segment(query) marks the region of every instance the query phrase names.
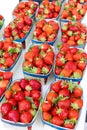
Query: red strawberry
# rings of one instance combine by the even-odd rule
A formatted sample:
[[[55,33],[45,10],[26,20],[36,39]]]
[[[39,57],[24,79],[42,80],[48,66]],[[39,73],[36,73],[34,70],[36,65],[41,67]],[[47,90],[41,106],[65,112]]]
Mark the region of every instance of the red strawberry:
[[[19,83],[21,88],[23,89],[27,88],[25,87],[29,85],[29,81],[25,79],[21,79]]]
[[[27,112],[24,111],[20,116],[20,121],[23,123],[30,123],[32,121],[32,117],[31,113],[27,111]]]
[[[34,100],[39,100],[40,99],[41,95],[40,91],[36,90],[31,90],[31,95]]]
[[[42,68],[44,63],[43,64],[43,59],[41,58],[35,58],[34,61],[35,66],[40,67],[38,68]]]
[[[23,100],[19,102],[18,103],[18,108],[19,112],[26,111],[30,109],[31,107],[31,105],[29,101],[24,99],[25,100]]]
[[[8,80],[12,78],[13,73],[11,72],[4,72],[3,74],[3,78],[6,80]]]
[[[3,115],[7,115],[12,108],[11,104],[7,102],[8,103],[3,103],[1,106],[1,112]]]
[[[20,101],[24,99],[24,93],[22,91],[18,91],[18,93],[17,91],[15,95],[14,93],[14,98],[16,101]]]
[[[51,90],[54,90],[55,92],[59,92],[60,88],[61,88],[60,83],[60,81],[58,81],[51,84]]]
[[[81,97],[83,92],[81,88],[79,87],[75,87],[73,93],[76,98],[80,98]]]
[[[59,100],[58,103],[58,107],[61,108],[68,109],[70,106],[70,100],[68,99],[64,99],[66,100]]]
[[[50,110],[52,106],[51,102],[47,101],[45,101],[42,105],[42,110],[46,112]]]
[[[38,90],[40,91],[41,89],[41,84],[38,80],[34,79],[30,79],[29,81],[29,85],[33,88],[31,89]]]
[[[76,119],[77,120],[79,116],[79,111],[72,109],[70,109],[69,112],[68,118],[71,119]]]
[[[52,124],[59,126],[62,126],[64,122],[64,121],[57,116],[54,116],[52,119]]]
[[[60,95],[64,97],[69,97],[70,95],[70,91],[68,89],[64,89],[64,88],[60,90],[59,93],[59,97]]]
[[[8,114],[8,120],[15,122],[18,122],[19,120],[19,111],[17,110],[11,110]]]
[[[59,118],[63,120],[67,119],[68,115],[68,110],[67,109],[63,109],[59,108],[60,109],[57,109],[56,113],[57,113]]]

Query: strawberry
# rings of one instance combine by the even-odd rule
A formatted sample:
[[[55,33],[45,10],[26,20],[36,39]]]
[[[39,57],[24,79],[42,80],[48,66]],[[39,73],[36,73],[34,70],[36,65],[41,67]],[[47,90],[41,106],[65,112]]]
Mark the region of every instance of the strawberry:
[[[59,100],[58,102],[58,106],[59,108],[63,108],[68,109],[70,106],[70,100],[68,99],[64,99],[66,100]]]
[[[31,90],[31,95],[34,100],[39,100],[41,96],[41,93],[37,90]]]
[[[63,125],[64,121],[59,118],[58,116],[54,116],[52,119],[52,123],[55,125],[59,126]]]
[[[58,117],[63,120],[67,119],[68,115],[68,110],[67,109],[63,109],[59,108],[59,110],[58,108],[56,112],[58,116]]]
[[[51,84],[51,90],[56,91],[54,92],[59,92],[60,88],[61,88],[59,80],[58,82],[55,82]]]
[[[37,67],[42,68],[43,66],[43,59],[41,58],[35,58],[34,61],[34,63]]]
[[[64,57],[60,57],[62,58],[57,58],[56,61],[56,65],[60,67],[60,66],[64,65],[66,61]]]
[[[32,117],[31,113],[27,111],[27,112],[24,111],[20,116],[20,120],[22,123],[26,123],[26,124],[31,122],[32,121]]]
[[[43,103],[42,106],[42,110],[46,112],[50,110],[52,108],[52,104],[48,101],[47,101]]]
[[[81,88],[79,87],[75,87],[73,93],[76,98],[80,98],[81,97],[83,92]]]
[[[22,101],[18,102],[18,108],[19,112],[26,111],[30,109],[31,107],[31,105],[29,101],[24,99],[25,100],[20,100]]]
[[[11,104],[7,102],[8,103],[3,103],[1,106],[1,111],[3,115],[7,115],[12,108]]]
[[[56,99],[58,95],[57,94],[56,92],[52,91],[48,92],[48,93],[46,97],[46,100],[50,102],[51,102],[55,101],[53,100]]]
[[[69,110],[69,116],[68,114],[69,119],[76,119],[77,120],[79,116],[79,111],[72,109]]]
[[[86,66],[86,63],[83,61],[79,61],[77,65],[80,70],[81,68],[82,72],[85,68]]]
[[[8,99],[10,99],[12,97],[12,93],[11,90],[6,90],[5,94],[5,98]]]
[[[14,93],[14,99],[17,101],[22,101],[24,98],[24,93],[22,91],[18,91],[18,93],[17,91],[15,95]]]
[[[70,95],[70,93],[68,89],[64,89],[64,88],[60,90],[59,93],[59,97],[60,95],[64,97],[69,97]]]
[[[23,89],[27,88],[25,87],[29,85],[29,84],[28,80],[24,79],[21,79],[19,83],[20,87]]]
[[[38,80],[34,79],[30,79],[29,81],[29,85],[30,85],[32,89],[40,91],[41,89],[41,84]]]
[[[48,112],[44,112],[43,111],[42,116],[45,121],[50,121],[51,119],[51,114]]]
[[[8,114],[8,120],[15,122],[18,122],[19,120],[19,114],[18,110],[11,110]]]
[[[14,60],[11,58],[6,58],[5,65],[5,66],[10,67],[14,64]]]
[[[71,103],[71,107],[76,110],[78,110],[82,108],[83,104],[83,100],[81,99],[77,99],[75,100]]]
[[[69,120],[65,120],[64,125],[65,128],[74,129],[76,122],[76,120],[71,120],[67,119]]]

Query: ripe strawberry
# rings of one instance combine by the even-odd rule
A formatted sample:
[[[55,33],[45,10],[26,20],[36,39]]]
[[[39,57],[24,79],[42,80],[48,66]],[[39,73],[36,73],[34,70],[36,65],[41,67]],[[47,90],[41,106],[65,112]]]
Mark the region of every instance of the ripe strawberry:
[[[46,112],[49,111],[52,107],[52,106],[51,102],[47,101],[45,101],[42,105],[42,110]]]
[[[43,59],[41,58],[35,58],[34,61],[35,66],[40,67],[38,68],[42,68],[44,63],[43,64]]]
[[[67,119],[68,115],[68,110],[67,109],[63,109],[59,108],[60,109],[57,109],[56,113],[57,113],[59,118],[63,120]]]
[[[60,90],[59,91],[59,97],[60,95],[64,97],[69,97],[70,95],[70,91],[68,89],[64,89],[64,88]]]
[[[8,120],[15,122],[18,122],[19,120],[19,111],[17,110],[11,110],[10,112],[9,110],[8,116]]]
[[[31,95],[34,100],[40,100],[41,95],[40,91],[36,90],[31,90]]]
[[[64,122],[64,121],[57,116],[54,116],[52,119],[52,124],[59,126],[62,126]]]
[[[3,103],[1,106],[1,111],[3,115],[7,115],[12,108],[11,104],[7,102],[8,103]]]
[[[70,129],[74,129],[75,126],[74,121],[76,124],[75,120],[71,120],[67,119],[66,121],[65,119],[64,126],[64,127]]]
[[[48,112],[43,112],[42,115],[43,120],[48,121],[52,120],[51,119],[51,114]]]
[[[76,98],[80,98],[81,97],[83,92],[81,88],[79,87],[75,87],[73,93]]]
[[[18,108],[19,112],[26,111],[30,109],[31,107],[31,105],[29,101],[24,99],[25,100],[20,100],[22,101],[18,102]]]
[[[18,91],[18,93],[17,91],[15,95],[14,93],[14,99],[17,101],[22,101],[24,98],[24,93],[22,91]]]
[[[28,80],[24,79],[21,79],[19,83],[20,87],[23,89],[27,88],[25,87],[29,85],[29,84]]]
[[[69,119],[73,119],[77,120],[79,116],[79,111],[72,109],[71,110],[70,108],[69,113],[68,115]]]
[[[66,100],[59,100],[58,103],[58,107],[61,108],[68,109],[70,106],[70,100],[68,99],[64,99]]]
[[[20,120],[22,123],[26,123],[26,124],[31,122],[32,121],[32,117],[31,113],[27,111],[27,112],[24,111],[20,116]]]
[[[32,89],[40,91],[41,89],[41,84],[38,80],[34,79],[30,79],[29,81],[29,85],[33,88]]]
[[[57,99],[57,95],[58,96],[56,92],[52,91],[48,92],[48,93],[46,97],[46,100],[50,102],[53,102],[56,97]]]
[[[82,108],[83,104],[83,100],[81,99],[77,99],[75,100],[71,103],[71,107],[76,110],[78,110]]]
[[[58,81],[51,84],[51,90],[54,90],[56,93],[59,92],[60,88],[61,88],[60,83],[60,81]]]

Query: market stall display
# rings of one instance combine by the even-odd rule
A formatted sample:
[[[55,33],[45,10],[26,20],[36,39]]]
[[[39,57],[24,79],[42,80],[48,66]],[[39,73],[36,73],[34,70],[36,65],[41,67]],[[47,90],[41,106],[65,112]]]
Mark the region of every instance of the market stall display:
[[[86,23],[82,21],[86,15],[87,5],[85,4],[81,4],[78,2],[75,3],[74,0],[67,1],[63,2],[58,0],[50,2],[47,0],[43,0],[40,5],[36,4],[38,2],[30,1],[23,1],[16,5],[16,6],[12,12],[12,19],[10,23],[6,26],[4,30],[4,34],[0,43],[0,70],[7,71],[11,71],[13,72],[0,72],[0,76],[1,88],[5,88],[6,92],[3,95],[4,97],[1,103],[1,121],[5,123],[10,125],[10,127],[17,126],[21,126],[18,128],[28,127],[28,130],[40,128],[42,130],[46,129],[43,125],[41,128],[41,122],[46,125],[51,129],[51,128],[63,130],[72,129],[76,129],[81,127],[79,121],[81,116],[81,120],[85,117],[86,101],[86,89],[85,85],[83,85],[82,81],[86,81],[85,77],[87,57],[86,50],[86,42],[87,36]],[[5,84],[7,86],[3,87],[4,83],[1,82],[2,80],[6,80],[3,75],[5,73],[5,78],[11,77],[13,73],[13,81],[11,85]],[[26,48],[24,50],[22,45],[24,44],[27,38]],[[42,85],[41,79],[45,79],[46,84]],[[40,118],[38,112],[42,110],[41,115],[41,119]],[[15,67],[15,65],[17,62],[19,66]],[[40,106],[40,102],[43,102],[41,108]],[[41,101],[43,95],[44,99],[44,103],[42,99]],[[60,40],[63,43],[59,44]],[[15,68],[14,72],[11,69]],[[46,82],[48,77],[49,77],[48,82]],[[22,58],[19,57],[23,54]],[[81,84],[82,88],[78,85]],[[35,121],[36,117],[38,119]]]

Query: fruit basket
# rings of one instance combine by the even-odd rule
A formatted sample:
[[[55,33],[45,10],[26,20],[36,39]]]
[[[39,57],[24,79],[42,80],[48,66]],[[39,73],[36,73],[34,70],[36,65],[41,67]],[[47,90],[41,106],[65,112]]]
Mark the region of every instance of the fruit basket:
[[[22,52],[22,45],[19,43],[14,42],[9,38],[5,39],[0,41],[0,70],[3,71],[10,71],[14,69],[16,64],[19,60]]]
[[[25,79],[19,79],[21,80],[17,80],[12,83],[9,88],[5,93],[5,96],[2,102],[1,107],[1,120],[5,123],[12,125],[19,126],[23,127],[32,126],[32,125],[34,122],[38,113],[39,108],[40,104],[41,94],[41,87],[42,87],[40,82],[35,79],[33,80],[34,79],[29,80]],[[5,109],[6,108],[8,109]]]
[[[35,18],[34,17],[36,13],[36,9],[37,10],[39,4],[37,3],[39,2],[31,1],[21,1],[23,2],[19,2],[13,11],[12,15],[13,13],[13,17],[17,17],[28,16],[31,18]]]
[[[43,123],[56,129],[62,130],[75,129],[77,127],[80,117],[81,111],[83,104],[83,99],[82,97],[83,91],[81,87],[81,86],[76,83],[74,83],[71,81],[61,80],[57,80],[59,81],[54,82],[51,84],[49,89],[48,90],[47,94],[45,96],[44,101],[41,106],[41,110],[42,110],[41,114],[41,118]]]
[[[65,22],[72,21],[81,21],[84,17],[86,13],[86,9],[85,9],[83,4],[76,3],[72,1],[68,2],[70,3],[65,3],[64,6],[64,8],[62,12],[61,11],[61,16],[60,17],[61,21]]]
[[[36,21],[38,21],[44,19],[52,19],[57,20],[59,17],[60,12],[62,4],[63,3],[59,0],[55,0],[57,1],[50,2],[46,0],[42,1],[42,2],[38,8],[37,12],[36,13]]]
[[[62,25],[61,30],[61,39],[62,43],[65,43],[69,45],[70,46],[79,47],[80,48],[84,48],[86,45],[86,39],[87,31],[86,26],[79,22],[71,22],[72,21],[65,23],[66,22],[61,22],[61,27]]]
[[[6,72],[0,71],[0,103],[2,99],[3,99],[5,91],[8,89],[11,83],[13,74],[12,72]]]
[[[28,52],[25,53],[24,57],[24,61],[22,66],[24,75],[26,76],[30,76],[38,78],[41,80],[41,78],[48,78],[52,71],[53,66],[54,62],[54,54],[55,56],[54,51],[54,47],[53,47],[47,43],[43,43],[45,44],[32,44],[28,51]]]
[[[45,42],[50,43],[48,44],[53,45],[55,42],[56,41],[59,29],[60,26],[58,21],[54,20],[50,20],[52,19],[48,20],[47,19],[45,20],[41,20],[37,22],[35,27],[33,35],[32,42],[35,43],[41,44]]]
[[[80,48],[70,47],[68,45],[64,44],[60,47],[60,49],[56,56],[55,60],[54,69],[53,74],[54,72],[54,77],[57,79],[71,80],[77,82],[81,81],[84,73],[84,71],[86,67],[87,54],[83,51],[84,50]]]
[[[15,41],[17,42],[21,42],[21,43],[25,41],[31,30],[33,25],[33,23],[32,19],[27,16],[24,16],[20,18],[15,18],[14,20],[10,22],[8,26],[5,28],[4,33],[4,37],[6,38],[10,38]]]

